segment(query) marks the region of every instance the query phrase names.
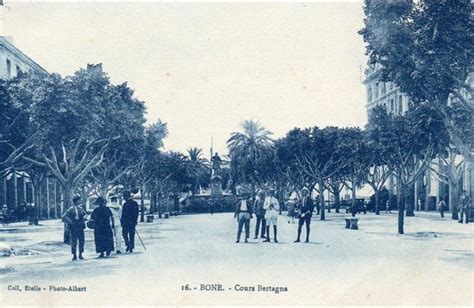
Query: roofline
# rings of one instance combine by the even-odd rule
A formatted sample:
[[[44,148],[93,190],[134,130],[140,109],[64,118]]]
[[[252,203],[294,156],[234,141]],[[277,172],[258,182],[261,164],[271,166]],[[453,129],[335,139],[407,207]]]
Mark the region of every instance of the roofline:
[[[13,53],[26,62],[36,70],[43,73],[47,74],[48,72],[47,70],[43,68],[43,67],[33,60],[7,40],[4,36],[0,36],[0,45],[2,45],[11,52]]]

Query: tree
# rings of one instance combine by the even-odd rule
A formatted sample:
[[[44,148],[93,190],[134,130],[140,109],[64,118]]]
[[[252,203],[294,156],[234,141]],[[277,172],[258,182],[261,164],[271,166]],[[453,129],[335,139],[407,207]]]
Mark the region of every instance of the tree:
[[[265,129],[260,123],[253,120],[247,120],[241,123],[242,132],[233,132],[227,142],[229,153],[231,160],[231,166],[236,173],[241,177],[241,181],[251,182],[252,196],[255,196],[255,186],[257,181],[255,173],[255,161],[269,149],[273,141],[270,137],[272,133]]]
[[[110,189],[117,185],[122,177],[129,172],[135,169],[140,162],[145,135],[144,128],[144,103],[133,98],[133,91],[125,84],[110,87],[110,100],[114,103],[104,106],[107,115],[107,119],[102,128],[102,134],[105,136],[119,136],[111,141],[110,145],[104,154],[104,158],[101,164],[91,171],[91,175],[98,186],[99,194],[105,198]]]
[[[311,179],[317,183],[321,207],[321,220],[325,220],[324,199],[323,193],[325,188],[325,182],[346,166],[345,158],[342,154],[339,143],[341,130],[335,127],[329,127],[322,129],[316,127],[303,129],[296,128],[290,131],[284,139],[285,147],[280,149],[280,157],[290,163],[292,167],[297,169]]]
[[[352,215],[355,216],[357,186],[360,186],[366,179],[370,164],[370,150],[366,141],[366,136],[365,132],[358,128],[346,128],[341,130],[339,138],[339,144],[341,155],[345,156],[346,166],[342,170],[343,176],[342,176],[344,185],[350,189],[352,193]]]
[[[211,172],[209,166],[209,161],[203,157],[202,149],[195,147],[187,149],[188,168],[188,172],[192,175],[192,191],[193,196],[198,190],[198,188],[202,186],[207,187],[210,183]]]
[[[474,97],[474,91],[469,76],[473,71],[474,63],[474,20],[472,13],[472,4],[468,1],[439,1],[431,0],[409,1],[389,1],[365,0],[365,27],[359,32],[367,44],[367,51],[370,65],[381,65],[381,81],[393,81],[404,93],[408,94],[413,104],[418,105],[428,102],[440,115],[453,143],[461,154],[469,161],[473,161],[472,148],[465,144],[455,128],[455,121],[448,113],[449,97],[455,97],[464,105],[468,113],[472,114],[474,110],[474,101],[466,97]]]
[[[397,178],[399,191],[398,200],[398,234],[404,234],[404,222],[405,208],[407,208],[407,216],[413,216],[413,204],[406,206],[407,202],[406,198],[409,186],[413,184],[436,156],[437,154],[441,152],[448,139],[447,133],[444,128],[443,122],[435,110],[427,105],[421,105],[416,108],[409,111],[404,115],[400,116],[396,116],[385,114],[386,110],[382,108],[375,111],[383,114],[380,116],[372,116],[368,126],[370,131],[374,134],[380,136],[380,140],[387,149],[386,155],[382,159],[396,178]]]
[[[30,75],[16,79],[8,88],[9,96],[14,106],[21,106],[28,119],[24,124],[23,131],[26,135],[25,140],[33,140],[12,160],[16,163],[26,162],[38,167],[47,169],[59,182],[63,189],[65,207],[71,206],[73,193],[83,181],[88,176],[107,158],[111,165],[121,143],[126,143],[131,139],[119,141],[121,137],[129,138],[135,133],[139,135],[144,121],[144,107],[142,102],[132,99],[132,92],[125,84],[117,86],[111,84],[107,75],[100,65],[89,65],[84,69],[78,70],[74,75],[63,78],[56,74],[42,76]],[[111,177],[113,172],[109,169],[106,174]],[[114,149],[109,148],[113,143]],[[123,160],[119,163],[126,165]],[[20,145],[15,151],[21,149]]]
[[[460,181],[465,171],[466,161],[458,149],[453,142],[449,142],[445,152],[438,155],[438,159],[434,160],[429,169],[437,176],[437,178],[441,181],[449,185],[449,206],[453,219],[458,219],[457,207],[459,202],[460,192]],[[448,109],[450,116],[454,120],[456,132],[462,139],[463,143],[472,148],[472,136],[474,136],[474,121],[471,113],[467,112],[466,107],[462,104],[458,102],[454,102]]]
[[[374,191],[375,199],[375,214],[380,215],[380,192],[383,188],[390,175],[390,170],[384,159],[389,153],[389,149],[384,139],[384,133],[390,129],[390,116],[385,112],[383,107],[377,105],[369,114],[369,123],[372,124],[378,123],[375,125],[367,125],[366,130],[367,131],[366,138],[367,146],[372,150],[368,152],[369,158],[369,167],[368,174],[366,179],[367,183],[371,186]]]
[[[161,163],[161,155],[160,150],[163,145],[163,139],[167,136],[168,132],[167,125],[159,120],[145,128],[145,131],[143,148],[141,150],[141,154],[138,165],[131,171],[132,177],[132,181],[127,185],[139,187],[141,199],[140,205],[141,211],[140,221],[144,223],[145,203],[145,195],[147,188],[153,194],[155,195],[157,186],[161,179],[156,176],[161,175],[160,168],[164,167]]]
[[[85,69],[80,70],[73,76],[62,78],[58,75],[40,76],[33,75],[21,78],[10,89],[11,95],[16,104],[23,106],[28,113],[29,121],[24,131],[31,132],[38,132],[34,147],[23,153],[22,159],[37,166],[47,168],[57,179],[63,188],[65,207],[71,205],[74,188],[90,171],[101,163],[104,154],[112,138],[109,136],[104,138],[100,134],[100,124],[103,120],[103,107],[108,101],[107,93],[109,81],[100,65],[94,66],[90,65]]]

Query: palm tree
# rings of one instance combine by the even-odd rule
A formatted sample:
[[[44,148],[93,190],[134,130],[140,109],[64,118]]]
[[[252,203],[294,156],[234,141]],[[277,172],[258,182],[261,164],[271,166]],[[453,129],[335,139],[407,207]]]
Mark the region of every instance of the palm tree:
[[[189,161],[197,163],[206,163],[207,161],[206,159],[202,157],[203,155],[202,149],[200,148],[194,147],[187,149],[187,153]]]
[[[207,159],[203,158],[203,154],[201,148],[194,147],[187,150],[187,161],[188,159],[190,169],[189,172],[192,176],[193,180],[192,194],[194,195],[196,192],[198,187],[202,184],[204,177],[210,176],[209,171],[209,163]]]
[[[245,166],[245,170],[246,175],[250,180],[253,192],[255,194],[255,184],[256,180],[255,175],[255,168],[254,164],[261,155],[270,148],[273,143],[271,137],[272,133],[263,127],[260,122],[252,120],[247,120],[240,124],[243,132],[233,132],[227,142],[230,158],[235,165]]]

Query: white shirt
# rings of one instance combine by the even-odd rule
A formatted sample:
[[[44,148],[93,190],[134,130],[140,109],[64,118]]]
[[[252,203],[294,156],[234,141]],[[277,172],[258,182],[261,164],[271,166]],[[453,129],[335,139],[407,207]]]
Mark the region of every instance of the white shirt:
[[[279,203],[277,198],[269,196],[268,198],[267,196],[264,202],[264,206],[263,206],[265,210],[269,210],[271,204],[272,206],[273,204],[273,209],[270,211],[278,211],[279,209]]]
[[[241,212],[248,211],[247,201],[245,200],[241,200],[240,209]]]

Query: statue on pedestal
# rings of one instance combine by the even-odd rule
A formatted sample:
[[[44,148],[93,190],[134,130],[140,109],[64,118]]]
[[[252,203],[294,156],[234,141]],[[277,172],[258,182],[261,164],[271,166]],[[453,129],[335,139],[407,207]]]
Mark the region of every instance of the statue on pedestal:
[[[215,153],[211,159],[212,166],[211,183],[211,206],[210,204],[211,210],[211,215],[215,209],[219,207],[223,193],[222,188],[222,177],[220,177],[222,160],[218,154],[219,153]]]
[[[212,175],[210,176],[218,176],[220,175],[222,160],[218,154],[217,152],[212,156],[211,160],[212,166]]]

